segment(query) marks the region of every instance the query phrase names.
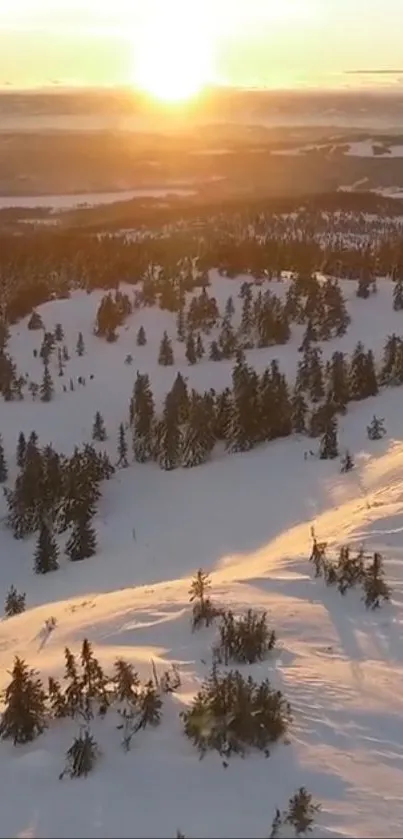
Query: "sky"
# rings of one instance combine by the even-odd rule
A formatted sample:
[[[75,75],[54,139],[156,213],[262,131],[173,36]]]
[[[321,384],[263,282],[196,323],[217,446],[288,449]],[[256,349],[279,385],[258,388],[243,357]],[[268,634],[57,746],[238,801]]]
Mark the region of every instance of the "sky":
[[[303,86],[353,87],[378,85],[403,86],[403,51],[401,35],[403,20],[403,0],[0,0],[0,86],[31,87],[53,84],[76,85],[134,85],[150,76],[160,76],[173,67],[180,76],[200,74],[204,81],[233,85],[288,88]]]

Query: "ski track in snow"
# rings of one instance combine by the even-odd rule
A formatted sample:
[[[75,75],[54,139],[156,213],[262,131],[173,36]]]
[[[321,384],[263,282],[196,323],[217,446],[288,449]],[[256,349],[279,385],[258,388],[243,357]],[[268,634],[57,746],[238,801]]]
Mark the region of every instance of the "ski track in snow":
[[[178,828],[189,837],[267,837],[275,807],[283,808],[298,786],[305,785],[322,805],[316,837],[397,837],[403,834],[403,597],[402,548],[403,389],[388,389],[375,398],[352,406],[340,422],[340,444],[354,452],[356,470],[341,476],[338,461],[303,460],[306,439],[284,439],[234,457],[217,453],[209,465],[165,474],[154,465],[133,465],[105,485],[97,519],[99,553],[83,563],[71,564],[62,559],[59,571],[39,579],[32,571],[33,539],[16,542],[2,526],[0,537],[0,585],[3,597],[12,583],[27,593],[27,612],[0,622],[0,688],[7,684],[14,654],[21,655],[46,678],[62,676],[65,645],[77,651],[84,637],[89,637],[102,664],[110,670],[117,655],[130,659],[143,678],[151,676],[151,658],[159,670],[177,663],[183,680],[179,692],[166,700],[161,727],[140,733],[128,755],[122,751],[113,713],[92,726],[103,754],[93,773],[83,781],[57,780],[78,724],[65,721],[54,725],[30,746],[15,748],[8,742],[0,743],[1,837],[141,837],[174,836]],[[232,362],[186,364],[183,346],[174,341],[175,367],[162,369],[157,363],[158,345],[165,327],[175,340],[175,316],[155,309],[135,312],[121,329],[118,343],[109,345],[92,336],[92,325],[101,293],[76,293],[68,301],[53,301],[40,308],[47,329],[61,321],[71,356],[63,381],[52,367],[57,393],[53,403],[0,403],[0,426],[13,479],[15,468],[14,454],[19,431],[37,430],[40,441],[71,452],[75,444],[90,440],[94,411],[102,411],[109,436],[106,446],[114,458],[119,423],[125,418],[136,370],[149,372],[158,407],[179,369],[197,389],[229,385]],[[244,669],[260,679],[269,676],[290,701],[294,716],[289,745],[276,745],[267,761],[260,754],[231,759],[226,771],[215,753],[201,760],[181,732],[179,712],[189,702],[209,669],[214,630],[190,633],[189,578],[199,566],[211,571],[214,600],[237,609],[266,609],[279,638],[279,648],[267,662]],[[335,548],[346,541],[382,552],[393,602],[376,613],[367,613],[356,591],[343,597],[314,578],[308,561],[312,523],[319,538]],[[379,355],[388,333],[403,333],[403,314],[392,310],[392,286],[380,281],[378,295],[366,301],[355,298],[355,283],[342,283],[353,321],[346,337],[323,345],[325,359],[337,348],[350,353],[360,338]],[[43,364],[31,354],[42,338],[22,322],[12,328],[10,351],[21,371],[40,381]],[[274,357],[290,378],[295,372],[302,329],[294,326],[290,344],[247,353],[247,360],[261,372]],[[229,293],[235,298],[243,278],[229,280],[215,277],[212,288],[222,308]],[[388,436],[371,444],[364,431],[374,412],[385,418]],[[60,382],[85,375],[88,386],[63,394]],[[148,345],[138,349],[134,338],[141,322],[147,331]],[[74,352],[78,331],[83,332],[87,353],[79,359]],[[56,630],[43,634],[50,615],[57,621]],[[271,284],[272,291],[283,296],[287,284]],[[123,363],[129,351],[134,359],[132,367]],[[5,500],[0,496],[0,519],[5,513]]]

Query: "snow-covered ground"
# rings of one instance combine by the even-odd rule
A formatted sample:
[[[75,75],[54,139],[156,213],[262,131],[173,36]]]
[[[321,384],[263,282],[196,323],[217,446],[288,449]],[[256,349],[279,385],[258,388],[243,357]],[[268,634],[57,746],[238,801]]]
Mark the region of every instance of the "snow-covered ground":
[[[370,158],[403,158],[403,145],[397,144],[384,143],[375,139],[365,139],[365,140],[348,143],[342,143],[338,142],[334,143],[309,144],[298,147],[274,150],[273,154],[287,156],[303,155],[317,151],[326,151],[327,154],[333,155],[338,152],[348,156]]]
[[[304,460],[304,450],[316,442],[293,438],[263,446],[248,454],[215,456],[206,466],[166,473],[147,463],[122,470],[105,486],[96,521],[99,549],[95,558],[74,564],[62,560],[60,570],[39,579],[32,571],[33,541],[16,542],[4,528],[0,533],[0,583],[3,599],[11,583],[27,593],[27,612],[0,622],[0,686],[7,684],[14,654],[20,655],[45,678],[62,674],[64,646],[77,650],[87,636],[106,668],[120,655],[131,661],[144,678],[151,676],[151,658],[159,670],[175,662],[183,680],[179,693],[166,701],[161,727],[140,734],[128,755],[121,750],[115,719],[109,716],[93,727],[103,755],[87,780],[57,780],[77,726],[70,722],[56,723],[30,746],[14,748],[9,742],[0,743],[0,837],[174,837],[178,828],[188,837],[267,837],[275,807],[284,807],[296,788],[304,784],[322,804],[316,837],[400,837],[403,833],[403,551],[402,547],[403,389],[388,389],[374,399],[352,406],[340,422],[340,443],[353,451],[357,469],[341,476],[338,461]],[[71,353],[64,380],[84,375],[88,386],[64,393],[55,372],[56,398],[49,404],[25,402],[0,403],[0,426],[12,477],[15,470],[14,454],[19,431],[37,430],[40,441],[71,452],[74,445],[90,440],[94,412],[101,410],[109,433],[108,448],[114,454],[119,423],[125,418],[136,370],[149,373],[158,403],[180,369],[197,389],[229,384],[232,363],[203,361],[191,368],[186,365],[183,346],[174,342],[175,368],[158,367],[158,346],[165,327],[175,339],[175,316],[154,309],[135,312],[121,329],[117,344],[107,344],[91,334],[100,294],[75,293],[70,300],[49,302],[39,310],[48,329],[61,321]],[[179,712],[187,706],[209,669],[214,629],[191,635],[188,597],[189,579],[200,565],[212,573],[213,599],[241,611],[248,607],[266,610],[280,642],[276,653],[264,663],[244,670],[259,678],[268,677],[285,692],[294,712],[289,745],[275,746],[268,761],[259,755],[231,759],[226,770],[215,753],[202,760],[182,733]],[[367,613],[356,592],[342,596],[313,577],[309,561],[311,525],[332,547],[349,542],[382,552],[393,602],[376,613]],[[388,333],[403,333],[403,313],[392,311],[392,286],[380,281],[378,295],[366,301],[355,298],[355,284],[342,283],[353,321],[346,337],[323,345],[325,358],[337,348],[350,353],[359,338],[378,355]],[[9,348],[20,369],[40,381],[43,365],[31,353],[40,344],[41,332],[28,332],[24,321],[13,328]],[[288,346],[248,352],[248,361],[261,371],[275,356],[290,378],[296,368],[301,332],[296,328]],[[369,443],[364,429],[374,413],[384,417],[389,436],[376,443]],[[215,278],[213,288],[221,307],[230,293],[235,298],[242,278],[231,280]],[[134,338],[141,322],[147,331],[148,345],[139,349]],[[82,330],[87,351],[81,359],[74,354],[78,331]],[[42,634],[45,620],[53,616],[58,623],[45,644]],[[272,284],[272,290],[283,295],[286,284]],[[123,363],[129,351],[134,359],[132,367]],[[0,499],[0,517],[6,511]]]

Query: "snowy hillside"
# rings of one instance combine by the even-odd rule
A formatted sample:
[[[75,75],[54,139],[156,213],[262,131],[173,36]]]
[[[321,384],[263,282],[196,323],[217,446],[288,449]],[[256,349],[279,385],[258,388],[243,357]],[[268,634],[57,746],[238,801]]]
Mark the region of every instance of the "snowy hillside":
[[[182,678],[178,691],[164,700],[161,725],[138,733],[128,754],[122,750],[116,713],[94,721],[93,730],[102,754],[88,778],[59,780],[66,752],[78,730],[78,721],[52,721],[47,730],[29,745],[13,747],[11,740],[0,741],[0,837],[128,837],[174,837],[179,829],[186,837],[268,837],[276,806],[282,810],[298,788],[304,785],[321,805],[314,837],[399,837],[403,831],[403,551],[402,547],[403,389],[387,387],[373,398],[351,403],[338,425],[340,452],[350,449],[356,469],[341,475],[339,461],[303,457],[309,448],[317,452],[318,441],[298,434],[258,446],[251,452],[229,454],[218,444],[209,462],[195,468],[164,471],[154,463],[132,463],[104,483],[95,519],[98,547],[96,555],[79,563],[63,557],[64,536],[58,536],[61,551],[58,571],[40,576],[32,571],[36,536],[16,541],[6,525],[7,501],[0,497],[0,587],[2,604],[11,585],[26,593],[26,612],[0,620],[0,687],[7,686],[15,654],[39,671],[43,681],[63,675],[65,646],[77,653],[87,637],[103,667],[109,671],[118,657],[129,660],[144,680],[152,678],[152,660],[160,674],[174,663]],[[127,420],[136,371],[149,374],[158,413],[179,370],[196,391],[230,386],[234,359],[213,362],[206,356],[192,367],[186,361],[184,343],[177,342],[175,315],[152,307],[135,310],[119,329],[114,344],[94,336],[93,327],[102,292],[74,292],[68,300],[54,300],[37,309],[47,331],[61,323],[70,357],[60,378],[55,354],[49,364],[55,388],[53,401],[0,401],[0,428],[12,486],[17,470],[15,454],[19,433],[38,432],[39,442],[71,455],[75,446],[90,442],[95,411],[102,412],[108,436],[104,446],[115,464],[119,425]],[[260,752],[230,758],[226,767],[216,751],[201,759],[184,733],[179,713],[188,707],[211,668],[211,646],[217,636],[217,627],[191,632],[190,580],[199,567],[211,573],[213,601],[240,614],[249,608],[266,611],[279,642],[264,662],[239,668],[259,681],[268,677],[290,702],[293,719],[287,743],[275,744],[268,759]],[[358,587],[344,596],[313,575],[311,527],[335,555],[344,543],[382,553],[392,601],[376,611],[366,610]],[[387,335],[403,333],[403,312],[392,310],[392,283],[383,279],[367,301],[356,297],[356,283],[339,283],[352,321],[345,335],[320,343],[325,361],[338,349],[350,356],[360,339],[379,364]],[[7,349],[21,374],[39,384],[44,370],[39,351],[44,331],[27,329],[28,318],[12,327]],[[292,385],[295,378],[304,328],[293,323],[288,344],[246,351],[246,362],[261,374],[274,358]],[[230,294],[235,304],[234,324],[240,324],[239,289],[245,277],[229,280],[211,272],[212,286],[221,313]],[[174,366],[158,365],[159,344],[165,329],[173,341]],[[384,418],[387,435],[376,442],[367,439],[366,428],[374,414]],[[284,301],[289,282],[270,283],[270,290]],[[79,357],[75,351],[79,331],[84,336],[85,352]],[[147,334],[145,347],[135,344],[140,324]],[[43,628],[51,617],[57,622],[49,636]]]

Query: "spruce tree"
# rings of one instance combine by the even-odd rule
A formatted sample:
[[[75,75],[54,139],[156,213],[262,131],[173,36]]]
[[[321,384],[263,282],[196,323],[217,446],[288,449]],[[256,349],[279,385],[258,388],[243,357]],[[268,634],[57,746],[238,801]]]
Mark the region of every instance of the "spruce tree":
[[[341,473],[346,473],[352,470],[355,466],[354,461],[349,451],[347,450],[341,462]]]
[[[154,401],[148,374],[143,374],[137,373],[133,396],[131,402],[130,410],[131,416],[131,423],[133,434],[133,451],[136,462],[142,462],[149,460],[152,454],[153,446]]]
[[[52,379],[50,374],[49,369],[47,364],[45,364],[43,377],[42,382],[40,389],[40,397],[42,402],[48,402],[52,400],[54,393],[54,388]]]
[[[96,535],[95,530],[91,524],[91,517],[85,511],[81,511],[74,523],[73,529],[69,538],[66,544],[66,553],[71,561],[80,561],[93,556],[96,552]]]
[[[162,419],[158,426],[157,439],[157,457],[160,468],[168,471],[177,468],[180,463],[182,443],[182,436],[179,422],[178,409],[178,405],[171,392],[167,394],[164,406],[164,410]]]
[[[189,364],[192,365],[196,364],[197,360],[196,350],[195,345],[193,333],[190,332],[187,337],[186,342],[186,358]]]
[[[30,670],[24,660],[16,656],[11,676],[11,681],[5,690],[5,706],[0,725],[0,738],[5,739],[12,739],[15,745],[30,742],[43,732],[46,726],[46,695],[41,682],[36,671]]]
[[[220,361],[222,357],[222,355],[217,342],[216,340],[213,340],[210,345],[210,349],[209,356],[210,360],[215,361]]]
[[[201,333],[198,333],[197,337],[196,346],[196,355],[199,361],[200,360],[201,360],[205,352],[203,343]]]
[[[61,323],[56,323],[54,334],[55,340],[58,342],[62,342],[64,339],[64,333],[63,328]]]
[[[180,343],[185,341],[185,315],[184,311],[183,306],[180,306],[179,310],[178,310],[176,323],[177,329],[177,339]]]
[[[379,418],[375,415],[374,415],[370,424],[367,428],[367,435],[370,440],[377,440],[381,439],[385,436],[386,432],[384,425],[384,418]]]
[[[400,276],[395,283],[393,291],[393,308],[396,312],[403,309],[403,276]]]
[[[381,600],[386,601],[390,601],[390,591],[384,579],[384,573],[382,557],[380,553],[375,552],[370,566],[366,568],[363,582],[365,606],[374,610],[380,606]]]
[[[9,590],[6,597],[4,607],[5,616],[10,617],[19,614],[25,611],[26,601],[26,592],[19,593],[16,588],[12,585]]]
[[[303,434],[306,430],[306,424],[308,409],[306,402],[302,393],[295,391],[291,401],[291,419],[293,431],[298,434]]]
[[[195,392],[193,392],[190,404],[189,414],[183,437],[182,454],[182,465],[185,467],[193,467],[201,464],[205,462],[211,452],[214,445],[214,437],[211,422],[208,418],[204,399]]]
[[[147,341],[145,330],[142,324],[139,328],[137,335],[136,342],[138,346],[142,346],[146,345]]]
[[[24,433],[21,431],[19,435],[18,440],[16,454],[16,461],[19,468],[22,468],[24,463],[26,451],[26,447],[27,445]]]
[[[229,296],[226,302],[225,309],[225,317],[229,320],[231,320],[234,314],[235,310],[234,304],[232,296]]]
[[[0,436],[0,484],[6,482],[8,475],[8,469],[3,445],[1,435]]]
[[[85,349],[84,341],[82,332],[80,331],[78,334],[77,342],[76,347],[76,352],[79,357],[83,356]]]
[[[158,359],[158,364],[165,366],[172,366],[174,363],[174,358],[172,346],[171,342],[166,331],[164,331],[162,340],[161,341]]]
[[[92,439],[99,442],[104,442],[107,438],[104,420],[100,412],[98,410],[95,415],[93,424],[92,433]]]
[[[36,548],[34,556],[34,571],[39,574],[44,574],[58,569],[58,559],[59,551],[58,546],[51,530],[45,521],[43,521],[40,529]]]
[[[320,446],[320,451],[319,453],[320,459],[335,459],[338,455],[337,423],[336,417],[332,417],[328,422],[326,430],[322,438]]]
[[[127,460],[128,448],[125,435],[124,423],[121,423],[119,427],[118,444],[117,450],[118,456],[117,466],[121,466],[125,469],[128,465],[128,458]]]

